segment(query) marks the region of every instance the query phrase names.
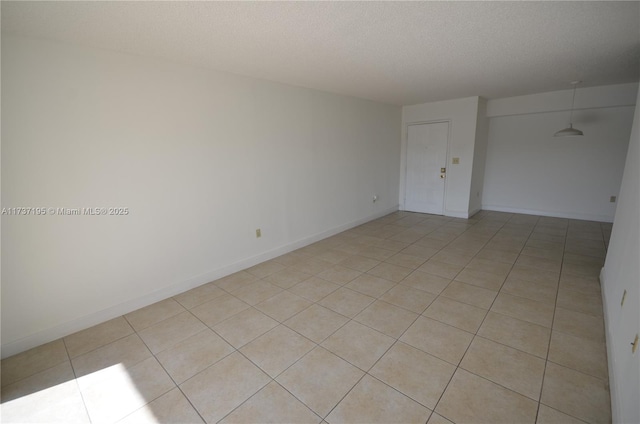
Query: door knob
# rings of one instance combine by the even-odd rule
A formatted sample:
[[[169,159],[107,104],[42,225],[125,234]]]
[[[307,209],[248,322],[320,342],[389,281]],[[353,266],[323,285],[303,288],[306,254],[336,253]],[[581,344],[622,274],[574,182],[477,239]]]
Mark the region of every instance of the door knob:
[[[440,178],[443,179],[445,178],[445,175],[444,174],[440,174]]]

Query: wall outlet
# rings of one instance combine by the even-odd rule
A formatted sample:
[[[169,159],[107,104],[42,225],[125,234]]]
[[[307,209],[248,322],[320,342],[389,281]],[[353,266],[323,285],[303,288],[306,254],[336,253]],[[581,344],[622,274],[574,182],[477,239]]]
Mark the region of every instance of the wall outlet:
[[[616,201],[616,196],[610,196],[610,201],[611,203],[615,203]]]
[[[460,163],[460,159],[458,157],[454,157],[453,159],[452,157],[452,164],[458,164]]]
[[[261,229],[257,228],[259,229],[256,229],[256,238],[260,238],[261,236]]]

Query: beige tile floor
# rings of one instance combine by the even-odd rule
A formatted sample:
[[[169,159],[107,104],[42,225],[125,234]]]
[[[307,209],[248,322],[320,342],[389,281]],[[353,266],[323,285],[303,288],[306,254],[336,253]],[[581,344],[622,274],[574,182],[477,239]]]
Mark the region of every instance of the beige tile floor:
[[[2,361],[2,422],[184,423],[207,422],[310,422],[513,423],[605,423],[611,420],[602,304],[598,277],[605,255],[612,224],[482,211],[470,220],[403,212],[397,212],[190,291]]]

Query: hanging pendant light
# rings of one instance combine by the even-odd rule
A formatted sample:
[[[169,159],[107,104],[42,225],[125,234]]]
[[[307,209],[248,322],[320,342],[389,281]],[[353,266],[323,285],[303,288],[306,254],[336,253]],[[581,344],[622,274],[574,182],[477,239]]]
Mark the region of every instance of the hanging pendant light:
[[[570,123],[569,127],[561,130],[555,133],[553,137],[576,136],[582,136],[584,135],[582,131],[574,128],[573,129],[572,122],[574,103],[575,99],[576,87],[581,81],[573,81],[570,83],[574,86],[572,101],[570,117]]]

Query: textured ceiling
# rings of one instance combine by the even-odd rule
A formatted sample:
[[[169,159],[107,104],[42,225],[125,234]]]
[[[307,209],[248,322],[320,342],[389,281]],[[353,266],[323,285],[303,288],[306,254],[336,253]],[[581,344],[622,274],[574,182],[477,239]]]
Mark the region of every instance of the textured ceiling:
[[[2,33],[44,38],[144,55],[156,56],[218,70],[401,105],[480,95],[490,99],[569,88],[570,80],[584,80],[583,87],[637,81],[640,73],[640,2],[10,2],[2,1]]]

